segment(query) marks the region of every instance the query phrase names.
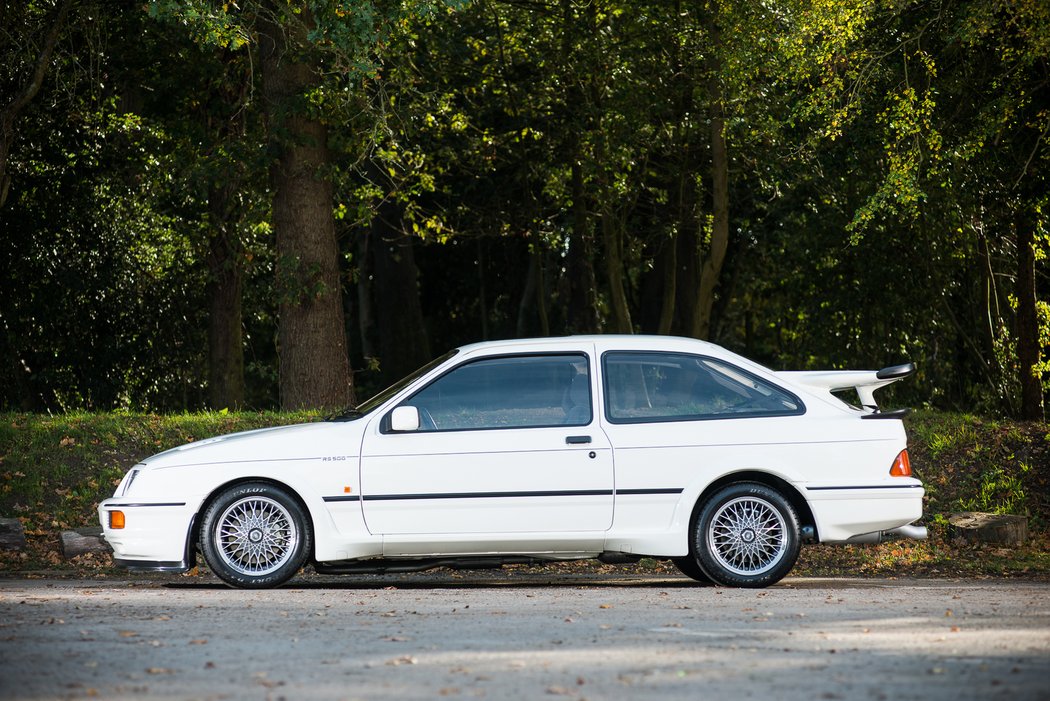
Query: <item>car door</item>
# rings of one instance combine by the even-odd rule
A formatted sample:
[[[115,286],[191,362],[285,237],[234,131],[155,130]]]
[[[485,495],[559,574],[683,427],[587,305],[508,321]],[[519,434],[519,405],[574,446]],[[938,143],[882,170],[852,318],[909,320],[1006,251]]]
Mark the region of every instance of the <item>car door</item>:
[[[364,515],[369,532],[386,535],[495,534],[602,532],[611,526],[613,503],[613,472],[611,448],[596,421],[593,358],[580,352],[496,356],[468,359],[398,404],[402,407],[414,407],[420,417],[418,430],[392,431],[390,410],[374,421],[365,434],[361,456],[361,486]]]

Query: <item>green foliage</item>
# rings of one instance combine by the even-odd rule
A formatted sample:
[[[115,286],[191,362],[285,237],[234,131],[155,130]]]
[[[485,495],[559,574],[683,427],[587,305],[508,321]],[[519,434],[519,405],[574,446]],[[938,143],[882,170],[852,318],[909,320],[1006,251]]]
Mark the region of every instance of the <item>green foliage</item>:
[[[209,413],[166,415],[127,413],[73,413],[51,416],[0,413],[0,514],[23,519],[27,531],[65,529],[93,525],[97,519],[95,508],[99,501],[109,497],[127,470],[141,459],[185,443],[227,433],[271,426],[312,421],[318,418],[315,413],[237,413],[223,411]]]
[[[1019,463],[1019,474],[1008,474],[1001,468],[989,469],[981,475],[977,492],[973,497],[961,500],[960,505],[963,510],[1007,514],[1025,514],[1026,495],[1024,485],[1024,475],[1031,470],[1026,463]]]
[[[711,3],[336,0],[286,1],[152,0],[145,7],[86,2],[69,23],[38,102],[29,109],[13,143],[11,198],[0,214],[0,409],[197,408],[206,404],[209,243],[222,230],[240,247],[233,264],[242,268],[248,405],[277,404],[276,308],[280,299],[309,299],[320,291],[306,266],[296,281],[274,278],[275,242],[269,213],[271,152],[264,134],[258,68],[264,28],[303,29],[301,47],[323,79],[300,102],[328,127],[331,164],[320,175],[334,182],[348,334],[356,368],[385,366],[375,347],[393,314],[370,284],[376,278],[367,236],[377,226],[411,239],[419,276],[398,283],[418,293],[423,312],[420,334],[436,350],[485,337],[572,333],[585,304],[598,331],[614,328],[613,286],[622,285],[634,331],[655,332],[670,299],[672,333],[690,333],[689,309],[711,234],[710,119],[716,85],[723,94],[730,159],[730,245],[713,312],[712,340],[780,368],[877,367],[906,358],[917,361],[920,375],[894,389],[893,402],[1003,415],[1018,411],[1017,213],[1034,212],[1042,360],[1035,370],[1049,383],[1048,230],[1050,10],[1045,2],[802,0],[771,4],[729,0]],[[29,1],[0,16],[0,92],[9,95],[32,61],[31,47],[54,4]],[[376,390],[380,372],[366,369],[358,379]],[[614,253],[621,269],[604,265]]]
[[[270,27],[287,32],[289,27],[303,27],[310,46],[299,48],[318,51],[324,58],[322,70],[332,76],[348,77],[355,81],[365,77],[374,77],[378,68],[375,48],[386,41],[391,33],[407,25],[410,20],[427,19],[444,9],[464,6],[468,0],[278,0],[274,2],[255,0],[237,3],[220,0],[149,0],[148,11],[151,17],[171,21],[185,26],[198,44],[235,51],[258,44],[261,27]],[[324,100],[326,95],[318,94],[317,99]]]
[[[986,420],[971,415],[934,412],[917,412],[906,420],[910,441],[913,468],[927,487],[927,501],[924,510],[928,519],[945,524],[947,515],[954,512],[967,511],[1028,515],[1037,530],[1050,527],[1050,439],[1045,425]]]
[[[7,288],[0,295],[0,407],[48,410],[199,407],[204,402],[207,361],[207,287],[210,279],[208,243],[218,225],[234,228],[243,242],[241,265],[247,270],[245,292],[251,311],[246,324],[249,337],[273,337],[266,290],[259,290],[259,272],[265,272],[269,253],[261,242],[267,229],[258,193],[266,173],[261,151],[228,134],[256,128],[232,95],[252,90],[238,81],[250,64],[200,51],[176,31],[163,32],[141,12],[110,4],[96,8],[90,24],[71,20],[62,55],[48,78],[49,101],[34,102],[19,133],[9,170],[13,180],[11,196],[0,214],[0,272]],[[233,192],[225,212],[214,204],[216,182]],[[266,383],[255,382],[251,399],[258,404],[270,404]],[[274,356],[260,345],[255,357]],[[99,73],[80,75],[82,64]]]

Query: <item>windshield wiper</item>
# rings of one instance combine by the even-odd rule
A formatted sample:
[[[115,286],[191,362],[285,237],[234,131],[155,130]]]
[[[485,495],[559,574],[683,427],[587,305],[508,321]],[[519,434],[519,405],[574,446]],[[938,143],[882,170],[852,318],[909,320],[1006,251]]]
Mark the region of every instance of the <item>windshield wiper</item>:
[[[325,418],[325,421],[332,422],[343,422],[355,420],[365,415],[356,408],[347,408],[340,412],[332,415]]]

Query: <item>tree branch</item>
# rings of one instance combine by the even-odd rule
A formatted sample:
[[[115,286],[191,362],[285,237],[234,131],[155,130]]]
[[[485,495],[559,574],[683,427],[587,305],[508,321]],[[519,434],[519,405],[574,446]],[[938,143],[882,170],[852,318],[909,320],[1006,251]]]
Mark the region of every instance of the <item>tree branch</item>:
[[[44,77],[60,32],[73,0],[62,0],[62,4],[58,8],[56,16],[45,38],[43,46],[37,59],[30,80],[23,89],[4,110],[4,120],[12,123],[19,113],[38,93],[42,86]]]

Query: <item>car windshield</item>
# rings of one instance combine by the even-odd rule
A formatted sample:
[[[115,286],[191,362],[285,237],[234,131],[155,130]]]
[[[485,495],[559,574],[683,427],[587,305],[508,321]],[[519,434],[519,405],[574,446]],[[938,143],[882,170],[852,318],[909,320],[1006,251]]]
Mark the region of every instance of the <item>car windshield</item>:
[[[327,421],[343,422],[356,420],[365,416],[370,413],[408,385],[458,353],[458,349],[453,349],[423,366],[367,400],[353,407],[348,408],[336,414],[326,418]]]

